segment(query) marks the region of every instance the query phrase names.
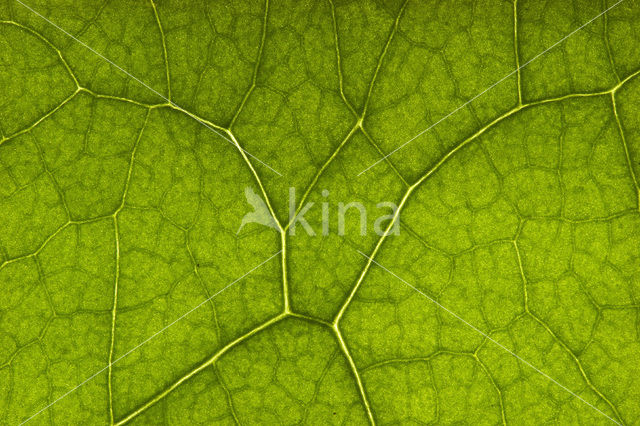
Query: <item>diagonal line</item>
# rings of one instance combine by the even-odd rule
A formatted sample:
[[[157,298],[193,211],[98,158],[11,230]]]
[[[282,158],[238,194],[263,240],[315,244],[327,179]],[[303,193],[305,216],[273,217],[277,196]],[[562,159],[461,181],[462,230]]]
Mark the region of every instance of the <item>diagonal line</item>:
[[[555,384],[592,408],[616,424],[621,425],[621,424],[587,401],[527,361],[470,323],[454,312],[450,310],[431,297],[420,290],[364,253],[358,250],[360,254],[405,284],[412,289],[417,292],[460,321],[511,355]]]
[[[112,61],[85,43],[80,40],[64,29],[41,14],[20,0],[15,1],[54,27],[76,42],[84,47],[141,85],[149,90],[172,106],[184,112],[188,111],[178,105],[141,80]],[[188,113],[189,116],[246,154],[282,178],[282,174],[240,146],[221,132],[209,125],[201,119],[190,113]]]
[[[92,375],[76,386],[62,395],[52,402],[19,424],[22,425],[28,422],[43,412],[81,387],[106,370],[111,366],[115,364],[168,329],[205,304],[262,266],[281,253],[282,249],[258,265],[254,267],[240,277],[235,280],[179,317],[168,325],[159,330],[149,337],[141,342],[118,358]]]
[[[579,27],[562,38],[546,49],[535,56],[494,83],[484,90],[450,112],[428,127],[417,134],[410,139],[394,149],[389,153],[360,172],[357,176],[359,176],[366,172],[416,139],[430,130],[475,100],[501,83],[508,78],[517,73],[517,72],[548,52],[578,32],[609,11],[617,6],[625,0],[620,0]]]

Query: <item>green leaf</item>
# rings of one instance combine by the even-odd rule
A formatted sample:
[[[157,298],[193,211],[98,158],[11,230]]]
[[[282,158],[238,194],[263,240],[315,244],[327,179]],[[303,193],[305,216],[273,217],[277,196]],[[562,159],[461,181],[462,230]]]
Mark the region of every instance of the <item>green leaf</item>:
[[[2,0],[0,6],[0,424],[426,424],[638,424],[640,417],[640,6],[636,0],[538,2],[533,0],[371,1],[140,1]]]

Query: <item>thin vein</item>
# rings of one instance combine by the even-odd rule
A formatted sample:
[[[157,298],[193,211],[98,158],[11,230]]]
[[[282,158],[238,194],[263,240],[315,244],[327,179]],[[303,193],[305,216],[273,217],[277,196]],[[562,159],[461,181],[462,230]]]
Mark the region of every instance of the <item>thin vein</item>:
[[[235,411],[235,408],[233,402],[232,395],[223,379],[222,375],[216,365],[214,364],[212,367],[215,373],[217,379],[224,391],[226,396],[227,402],[233,418],[236,425],[240,425],[241,424]]]
[[[150,115],[150,109],[148,109],[143,124],[134,144],[131,155],[124,188],[120,206],[113,214],[114,234],[116,246],[116,265],[113,296],[111,334],[108,365],[108,386],[109,408],[110,421],[112,425],[114,421],[113,404],[113,382],[112,384],[113,371],[112,367],[115,344],[115,338],[118,298],[118,294],[120,275],[120,265],[121,259],[120,240],[118,220],[118,214],[124,207],[127,193],[129,189],[136,152],[145,129]]]
[[[338,32],[337,20],[335,10],[335,6],[333,0],[328,0],[330,7],[332,18],[333,27],[334,35],[334,43],[336,55],[336,63],[339,82],[339,89],[342,100],[351,112],[355,118],[359,118],[358,115],[352,105],[348,100],[344,92],[344,80],[343,76],[341,59],[339,43]]]
[[[507,424],[504,397],[502,392],[489,370],[474,352],[472,356],[474,359],[480,366],[496,391],[497,392],[501,410],[501,416],[502,424],[506,426]]]
[[[366,172],[413,141],[453,115],[457,112],[477,99],[507,79],[520,71],[520,70],[547,53],[563,42],[606,13],[626,0],[619,0],[619,1],[562,38],[549,47],[509,73],[491,85],[487,88],[453,110],[438,120],[434,123],[394,149],[389,153],[360,172],[357,176],[359,176]]]
[[[164,398],[192,377],[209,366],[213,366],[218,359],[226,352],[237,345],[278,322],[290,317],[300,319],[332,328],[332,325],[321,319],[293,312],[288,313],[283,312],[259,325],[233,341],[215,353],[207,360],[177,380],[170,386],[145,403],[145,404],[128,415],[123,419],[119,421],[116,425],[121,425],[131,420]]]
[[[399,10],[388,37],[384,47],[378,59],[374,73],[370,81],[361,116],[361,121],[365,117],[371,95],[380,70],[385,57],[388,51],[390,45],[397,31],[401,17],[408,3],[408,0],[405,0]]]
[[[163,53],[165,65],[165,76],[167,84],[167,98],[170,99],[171,97],[171,89],[170,74],[165,34],[160,20],[156,5],[154,0],[150,0],[154,13],[155,18],[159,29],[163,49]]]
[[[282,251],[279,251],[248,271],[244,274],[221,289],[210,297],[204,300],[188,311],[132,348],[109,364],[93,374],[76,386],[63,394],[52,402],[41,409],[19,424],[22,425],[28,422],[84,385],[103,372],[107,370],[113,365],[120,361],[147,343],[152,340],[211,300],[219,295],[267,263],[275,257],[279,255]],[[121,425],[121,422],[116,423]]]
[[[282,230],[282,226],[277,217],[261,180],[255,168],[247,156],[247,155],[256,158],[242,148],[231,131],[227,129],[219,128],[223,131],[227,132],[232,142],[239,150],[240,154],[254,177],[259,187],[267,205],[268,209],[279,229]],[[197,116],[189,111],[183,109],[172,103],[171,108],[178,110],[200,122],[206,126],[214,126],[214,124]],[[275,173],[282,177],[280,173],[261,162],[264,165],[269,168]]]
[[[515,353],[499,342],[463,318],[417,288],[399,276],[365,254],[358,250],[360,254],[403,283],[412,289],[467,326],[506,352],[513,356],[521,362],[546,378],[559,387],[584,403],[614,423],[620,425],[620,423],[593,405],[541,370]]]
[[[426,173],[415,183],[408,188],[401,200],[385,231],[376,244],[371,254],[371,258],[375,257],[398,218],[403,208],[413,191],[418,187],[430,176],[434,173],[457,152],[470,143],[486,131],[505,119],[514,114],[525,106],[515,108],[499,117],[479,130],[447,153]],[[334,324],[338,324],[354,297],[361,285],[372,263],[370,259],[365,265],[351,291],[340,308],[333,321]]]
[[[340,350],[336,349],[331,355],[315,384],[313,394],[305,408],[301,423],[299,424],[309,424],[308,419],[311,408],[316,404],[317,399],[320,392],[321,386],[336,359]]]
[[[337,327],[363,282],[371,266],[374,262],[373,259],[379,251],[390,231],[393,227],[411,194],[415,190],[424,182],[437,171],[450,159],[465,146],[469,144],[484,133],[499,123],[521,110],[553,102],[560,102],[568,99],[591,96],[601,96],[613,93],[637,75],[640,75],[640,69],[626,78],[613,88],[607,91],[590,94],[586,93],[573,94],[551,99],[547,99],[526,104],[517,107],[497,118],[493,121],[477,131],[448,152],[431,168],[411,186],[409,187],[400,201],[395,213],[388,225],[383,234],[379,239],[370,255],[366,256],[367,261],[354,285],[333,320],[333,325]]]
[[[282,177],[283,175],[263,161],[247,151],[238,144],[237,141],[233,140],[220,131],[205,122],[194,114],[189,112],[170,100],[159,92],[100,53],[65,30],[61,27],[44,16],[20,0],[15,1],[78,43],[126,75],[164,100],[176,109],[186,113],[208,129],[216,134],[226,141],[240,150],[245,158],[248,155],[276,174]]]
[[[361,131],[369,143],[380,155],[384,155],[382,150],[365,128],[361,122],[360,129]],[[410,186],[410,185],[391,160],[387,157],[386,161],[389,167],[398,177],[406,187]]]
[[[524,308],[527,314],[535,320],[538,324],[542,326],[545,330],[561,347],[571,358],[574,363],[575,363],[588,386],[609,406],[619,421],[622,421],[616,406],[601,392],[593,384],[587,374],[578,358],[574,353],[551,329],[546,323],[529,309],[527,289],[528,283],[524,270],[521,253],[516,239],[512,242],[516,254],[521,280],[523,284],[525,301]]]
[[[397,364],[424,363],[428,363],[432,361],[437,357],[444,355],[456,356],[473,358],[474,356],[472,352],[462,352],[443,349],[440,349],[430,354],[425,356],[408,357],[404,358],[398,357],[394,357],[373,363],[362,369],[363,373],[387,366]]]
[[[59,196],[67,217],[68,222],[72,220],[72,216],[64,193],[53,173],[49,168],[46,162],[44,154],[37,140],[37,138],[31,135],[37,152],[46,174],[48,175],[55,189]]]
[[[521,105],[522,103],[522,99],[521,78],[519,54],[518,43],[518,27],[517,8],[517,4],[518,0],[513,0],[513,8],[514,42],[514,53],[516,65],[517,75],[517,82],[518,104]]]
[[[398,24],[402,14],[409,0],[405,0],[397,15],[382,52],[378,60],[374,74],[369,84],[369,88],[367,98],[360,118],[350,103],[346,98],[343,88],[343,78],[339,47],[338,32],[336,15],[333,0],[328,0],[331,12],[334,34],[334,40],[339,80],[339,86],[341,98],[357,119],[356,123],[350,130],[331,155],[325,162],[315,175],[302,197],[294,215],[286,226],[285,231],[294,223],[299,212],[304,205],[307,198],[319,179],[323,173],[337,156],[340,151],[358,129],[365,133],[362,125],[368,101],[370,95],[378,73],[380,69],[389,46],[397,30]],[[407,183],[391,163],[391,167],[405,184]],[[369,136],[365,134],[374,147],[377,148]]]
[[[613,57],[609,40],[608,33],[608,19],[607,15],[604,15],[603,32],[603,36],[607,50],[608,57],[611,67],[613,73],[617,81],[620,82],[621,80],[617,71]],[[603,0],[603,6],[606,6],[608,0]]]
[[[15,26],[19,28],[32,34],[37,37],[46,44],[53,50],[54,50],[60,59],[63,65],[74,82],[76,88],[80,88],[80,85],[75,75],[72,71],[68,63],[64,58],[60,49],[57,48],[54,44],[41,34],[33,29],[13,21],[8,21],[2,20],[0,23]]]
[[[95,92],[90,89],[83,87],[78,89],[79,92],[83,92],[89,95],[98,99],[106,99],[113,100],[143,107],[149,109],[155,109],[160,108],[171,107],[171,105],[167,103],[150,104],[148,103],[138,101],[131,99],[113,95],[99,93]]]
[[[114,424],[120,426],[130,421],[164,398],[192,377],[215,363],[218,359],[232,348],[251,337],[287,317],[283,312],[275,317],[261,324],[223,347],[207,360],[192,370],[176,381],[168,388],[157,395],[142,406],[131,413],[121,420]]]
[[[258,73],[262,59],[263,51],[266,39],[267,28],[269,12],[269,0],[265,0],[263,23],[262,24],[262,32],[261,39],[252,75],[252,79],[250,87],[246,92],[239,106],[229,124],[229,129],[232,129],[246,103],[256,86]]]
[[[637,75],[640,75],[640,69],[637,72],[631,75],[610,90],[591,94],[587,93],[583,93],[568,95],[556,98],[541,100],[518,106],[500,116],[489,123],[461,142],[441,157],[440,160],[407,189],[400,202],[396,211],[385,231],[376,244],[370,256],[375,257],[398,218],[411,193],[436,172],[460,150],[486,132],[511,116],[522,110],[549,103],[560,102],[569,99],[584,97],[599,96],[608,95],[621,87],[626,82]],[[341,319],[362,283],[371,265],[369,260],[365,265],[352,289],[334,319],[334,323],[338,323]]]
[[[284,229],[285,232],[295,221],[300,211],[304,205],[310,193],[313,189],[324,172],[335,158],[341,150],[351,138],[355,132],[358,128],[357,124],[352,127],[348,133],[339,144],[338,146],[331,155],[317,172],[311,182],[308,186],[303,195],[293,216],[287,224]]]
[[[17,131],[10,135],[3,137],[0,141],[0,145],[6,142],[30,131],[39,125],[39,124],[59,110],[69,102],[77,95],[80,90],[78,89],[49,111],[39,118],[29,126]]]
[[[611,98],[613,110],[619,132],[624,150],[626,158],[626,160],[630,175],[636,191],[637,201],[637,206],[639,212],[640,210],[640,189],[634,170],[628,146],[622,126],[617,109],[616,101],[614,92],[611,92]]]

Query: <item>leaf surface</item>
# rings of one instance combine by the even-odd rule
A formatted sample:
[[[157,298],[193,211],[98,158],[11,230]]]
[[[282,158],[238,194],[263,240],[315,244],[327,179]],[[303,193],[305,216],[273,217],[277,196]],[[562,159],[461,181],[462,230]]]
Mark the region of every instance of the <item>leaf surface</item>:
[[[0,1],[0,402],[1,424],[426,424],[637,424],[640,420],[640,110],[640,7],[635,0],[611,1],[311,1],[81,1]]]

